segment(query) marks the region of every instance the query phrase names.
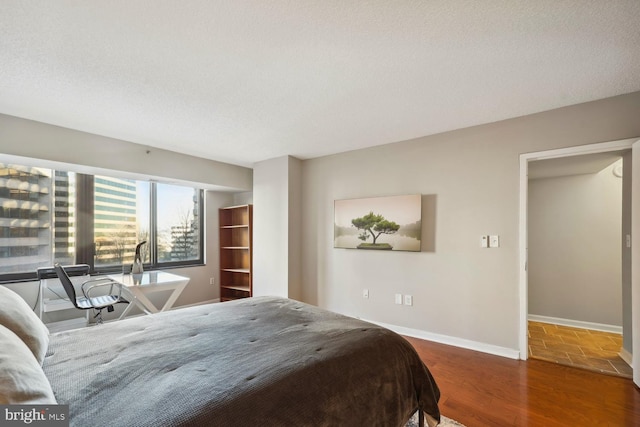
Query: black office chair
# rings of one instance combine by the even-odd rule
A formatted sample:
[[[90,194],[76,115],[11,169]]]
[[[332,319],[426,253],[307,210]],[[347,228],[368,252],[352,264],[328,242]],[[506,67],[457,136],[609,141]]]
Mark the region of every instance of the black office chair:
[[[120,303],[130,303],[122,297],[122,284],[107,277],[91,279],[82,283],[81,288],[83,296],[77,297],[73,284],[67,273],[66,269],[75,270],[77,266],[62,267],[58,262],[54,266],[55,272],[62,284],[70,300],[77,309],[84,310],[94,309],[98,312],[93,316],[98,324],[103,323],[102,310],[106,308],[110,312],[114,311],[114,305]],[[109,287],[108,293],[104,293],[104,287]],[[114,287],[117,288],[117,293],[114,293]]]

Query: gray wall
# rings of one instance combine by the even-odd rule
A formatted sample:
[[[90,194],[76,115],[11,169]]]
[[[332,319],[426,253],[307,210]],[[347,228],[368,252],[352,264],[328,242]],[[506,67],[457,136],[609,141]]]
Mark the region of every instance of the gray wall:
[[[529,180],[529,227],[528,278],[529,314],[622,327],[621,241],[622,223],[622,179],[613,175],[612,171],[615,165],[621,164],[622,160],[597,173]]]
[[[6,158],[46,167],[63,167],[68,170],[89,173],[110,173],[138,179],[156,179],[206,188],[205,221],[206,245],[204,266],[173,269],[176,273],[190,277],[191,281],[175,305],[186,305],[218,298],[219,294],[218,207],[233,205],[234,192],[248,192],[252,190],[253,176],[251,169],[144,146],[132,143],[0,114],[0,154]],[[6,286],[19,292],[31,306],[35,305],[38,288],[37,281]],[[215,285],[209,285],[211,277],[216,278]],[[59,316],[52,314],[50,320],[59,320]],[[166,300],[166,295],[159,294],[156,298]]]
[[[393,144],[304,161],[302,175],[302,231],[303,299],[329,309],[385,323],[514,350],[519,348],[518,220],[519,200],[519,154],[640,136],[640,91],[632,94],[569,107],[504,121]],[[433,218],[422,218],[426,222],[433,221],[432,229],[422,231],[434,235],[433,251],[417,253],[395,253],[333,249],[333,200],[340,199],[417,193],[429,195],[434,204]],[[481,249],[479,243],[480,235],[497,234],[501,236],[501,248]],[[394,305],[393,293],[411,294],[415,298],[413,307]],[[364,287],[370,290],[370,299],[361,298]]]
[[[11,155],[60,163],[60,167],[77,172],[96,173],[100,171],[112,172],[116,171],[142,179],[156,178],[161,179],[170,178],[172,182],[196,183],[205,185],[210,189],[225,191],[250,191],[252,187],[252,173],[251,169],[173,152],[106,137],[47,124],[0,114],[0,154]]]
[[[301,213],[302,193],[302,184],[301,180],[302,168],[302,163],[299,159],[289,156],[288,161],[288,197],[289,201],[288,206],[288,245],[289,253],[288,257],[289,261],[288,270],[289,278],[288,282],[289,298],[300,300],[302,299],[302,270],[301,261],[302,217]]]
[[[300,217],[301,299],[333,310],[395,325],[508,349],[518,350],[519,297],[518,284],[518,240],[519,154],[640,136],[640,92],[495,123],[337,155],[303,161],[300,170],[300,210],[293,201],[281,202],[288,197],[290,174],[283,176],[267,169],[262,177],[257,166],[254,187],[255,218],[271,216],[286,234],[254,242],[254,259],[274,248],[280,252],[273,262],[289,271],[288,259],[293,259],[288,223]],[[126,164],[129,171],[159,174],[183,180],[225,185],[240,191],[251,191],[251,170],[232,166],[228,175],[218,170],[218,163],[162,151],[160,163],[138,161],[146,151],[133,144],[0,115],[0,152],[30,157],[49,156],[51,161],[87,163],[99,168],[121,168]],[[423,193],[423,206],[428,201],[423,236],[429,243],[422,253],[377,253],[333,248],[333,201],[337,199]],[[218,270],[208,266],[194,269],[192,280],[200,291],[190,290],[177,303],[189,303],[197,298],[215,297],[217,289],[208,285],[208,278]],[[282,277],[276,268],[255,269],[256,280],[267,284]],[[479,237],[488,234],[500,234],[502,247],[495,249],[480,249]],[[411,294],[415,298],[413,307],[394,305],[393,293]],[[267,184],[287,187],[283,192],[272,190],[275,201],[258,195],[260,187]],[[279,208],[287,210],[291,217],[284,226],[275,213]],[[271,213],[259,211],[271,203],[280,203]],[[370,299],[362,299],[363,288],[370,289]],[[238,180],[214,179],[218,175],[234,177]],[[207,221],[207,228],[218,222]],[[11,135],[26,136],[12,140]]]

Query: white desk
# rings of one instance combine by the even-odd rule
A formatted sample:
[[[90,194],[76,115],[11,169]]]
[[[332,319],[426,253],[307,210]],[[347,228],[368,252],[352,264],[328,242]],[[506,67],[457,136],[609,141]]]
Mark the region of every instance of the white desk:
[[[123,319],[127,315],[134,305],[139,307],[145,314],[150,314],[168,310],[172,307],[175,302],[188,283],[190,278],[162,271],[152,271],[139,274],[118,274],[108,275],[109,278],[125,285],[125,289],[131,296],[131,302],[123,312],[119,319]],[[166,290],[171,290],[172,292],[162,308],[159,309],[148,299],[147,294]]]

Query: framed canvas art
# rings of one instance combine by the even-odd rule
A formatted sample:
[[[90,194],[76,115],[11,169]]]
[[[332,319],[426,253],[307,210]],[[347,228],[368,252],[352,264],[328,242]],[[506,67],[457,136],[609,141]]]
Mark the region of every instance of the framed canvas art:
[[[421,195],[406,195],[357,199],[335,200],[334,205],[334,247],[339,248],[372,250],[405,251],[421,251]]]

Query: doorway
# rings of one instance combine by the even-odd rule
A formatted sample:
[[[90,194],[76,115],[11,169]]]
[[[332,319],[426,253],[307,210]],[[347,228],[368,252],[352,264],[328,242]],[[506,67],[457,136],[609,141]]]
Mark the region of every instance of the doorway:
[[[619,354],[622,347],[622,252],[620,247],[622,228],[622,158],[619,152],[607,152],[533,161],[529,162],[528,243],[528,307],[529,353],[531,357],[605,373],[630,377],[631,371]]]
[[[612,153],[618,155],[630,151],[635,139],[616,141],[607,143],[595,144],[521,155],[520,160],[520,259],[521,266],[520,271],[520,355],[521,359],[529,358],[528,333],[529,299],[528,292],[528,233],[529,229],[528,216],[529,188],[528,177],[530,162],[548,159],[558,159],[600,153]],[[631,303],[629,306],[623,308],[623,324],[628,333],[632,322]],[[629,277],[628,290],[631,295],[631,285]],[[627,261],[630,272],[631,263],[629,258]]]

